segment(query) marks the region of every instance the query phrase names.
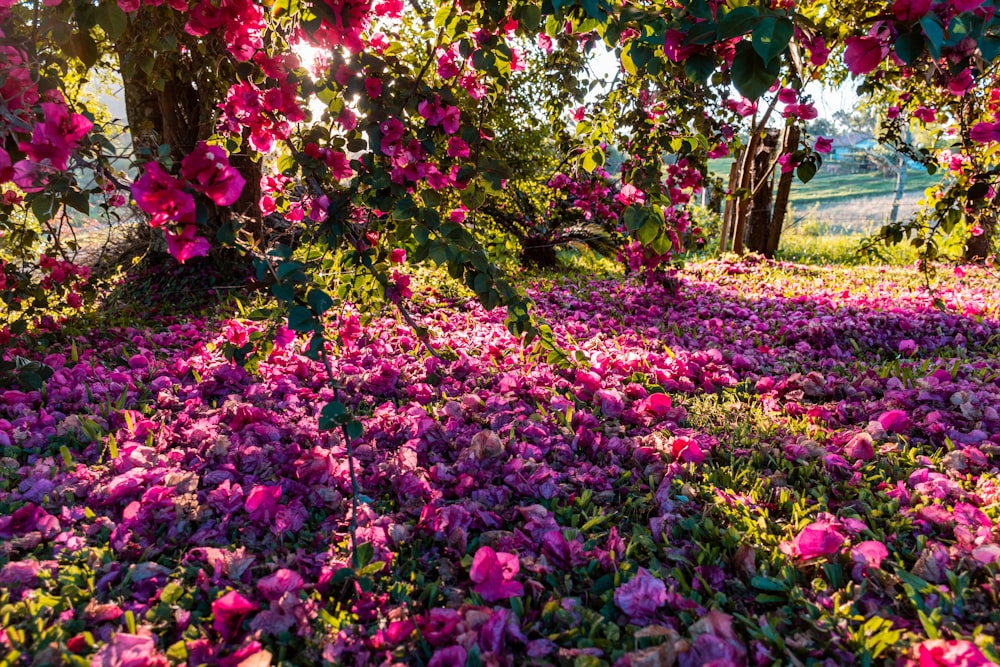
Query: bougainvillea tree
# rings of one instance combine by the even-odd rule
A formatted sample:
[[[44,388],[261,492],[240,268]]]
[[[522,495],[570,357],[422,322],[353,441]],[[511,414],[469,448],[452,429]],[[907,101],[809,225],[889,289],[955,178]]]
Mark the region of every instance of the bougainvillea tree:
[[[511,75],[522,68],[525,39],[545,51],[582,53],[602,46],[617,53],[622,67],[613,86],[592,108],[575,108],[576,166],[588,172],[602,166],[608,144],[620,145],[627,155],[622,182],[636,191],[622,217],[625,229],[646,247],[646,260],[675,252],[687,221],[677,173],[729,149],[739,116],[754,118],[750,141],[769,119],[807,120],[816,112],[804,94],[805,83],[821,74],[831,49],[842,49],[846,69],[926,122],[932,115],[956,124],[956,152],[970,157],[985,153],[977,145],[992,142],[991,72],[998,41],[992,5],[971,0],[938,2],[899,0],[890,7],[875,3],[830,8],[824,3],[736,5],[698,1],[678,3],[532,2],[444,3],[208,1],[70,3],[5,3],[2,64],[4,223],[9,239],[17,237],[27,211],[45,227],[71,208],[86,211],[130,198],[166,236],[170,251],[181,260],[203,254],[217,241],[245,240],[261,274],[270,274],[280,299],[300,305],[293,322],[299,330],[320,330],[319,319],[332,302],[312,265],[288,249],[263,246],[261,215],[281,214],[324,256],[326,249],[364,269],[354,292],[398,293],[389,253],[404,248],[411,263],[430,258],[464,279],[487,305],[513,303],[517,329],[527,330],[526,305],[490,262],[462,217],[505,188],[510,171],[494,145],[494,120],[504,106]],[[135,150],[122,157],[107,140],[70,81],[101,65],[121,70]],[[959,180],[960,189],[937,206],[945,221],[970,215],[970,229],[983,229],[981,203],[990,199],[989,150]],[[807,179],[819,164],[819,152],[806,143],[782,157],[780,167]],[[131,184],[116,167],[124,156],[139,164],[140,175]],[[567,88],[579,88],[581,79],[570,72],[560,79]],[[585,72],[586,58],[563,58]],[[20,294],[7,300],[16,307],[26,301]],[[689,187],[696,177],[678,176]]]

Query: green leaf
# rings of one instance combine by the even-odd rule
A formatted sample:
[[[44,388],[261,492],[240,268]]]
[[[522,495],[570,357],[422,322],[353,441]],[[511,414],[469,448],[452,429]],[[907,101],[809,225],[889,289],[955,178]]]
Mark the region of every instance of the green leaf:
[[[527,30],[532,31],[536,30],[540,24],[541,16],[541,10],[537,5],[531,4],[521,6],[520,10],[519,21]]]
[[[806,161],[797,166],[796,174],[802,183],[807,183],[814,177],[817,172],[817,168],[814,162]]]
[[[640,228],[649,216],[648,210],[637,206],[631,206],[625,210],[623,217],[623,221],[628,232],[634,232]]]
[[[721,40],[729,39],[750,32],[757,24],[760,20],[757,7],[748,6],[738,7],[727,13],[719,20],[718,27],[718,38]]]
[[[334,305],[333,299],[324,291],[320,289],[312,289],[307,296],[307,302],[316,315],[321,315]]]
[[[784,592],[786,589],[786,585],[782,582],[778,581],[762,576],[755,576],[751,578],[750,584],[754,589],[772,592]]]
[[[659,233],[660,227],[654,218],[650,217],[649,216],[637,232],[637,239],[644,245],[650,245]]]
[[[751,45],[744,41],[737,45],[734,59],[731,69],[731,75],[734,87],[745,97],[751,100],[755,100],[761,97],[772,85],[780,72],[780,63],[776,58],[769,63],[765,63]]]
[[[753,48],[760,57],[764,63],[770,63],[779,55],[786,50],[794,32],[794,26],[789,18],[768,16],[763,18],[752,31],[752,42]]]
[[[945,38],[944,30],[939,17],[931,13],[920,19],[920,25],[923,30],[928,42],[928,48],[931,54],[935,59],[940,57],[940,50]]]
[[[338,401],[332,401],[323,406],[318,421],[318,428],[321,430],[330,430],[344,423],[346,419],[350,419],[345,406]]]
[[[974,200],[981,199],[986,196],[990,188],[989,183],[984,181],[978,181],[969,187],[967,193],[968,200]]]
[[[98,62],[101,55],[96,43],[89,33],[80,31],[73,34],[70,38],[70,45],[72,54],[80,60],[84,65],[88,69]]]
[[[895,41],[894,48],[897,56],[907,65],[912,65],[923,52],[925,41],[924,36],[918,32],[907,32],[899,36]]]
[[[46,222],[52,218],[53,201],[51,195],[46,195],[34,199],[31,203],[32,212],[37,220],[42,223]]]
[[[168,604],[174,604],[183,597],[184,590],[182,586],[175,582],[171,582],[165,586],[160,595],[160,600]]]
[[[703,85],[716,70],[716,63],[714,58],[705,54],[696,53],[689,56],[684,64],[685,73],[690,80]]]
[[[127,28],[128,24],[128,19],[126,13],[114,2],[106,2],[96,9],[97,22],[108,36],[116,40],[123,35]]]
[[[321,330],[321,328],[313,313],[307,308],[302,306],[297,306],[292,308],[288,315],[288,328],[296,332],[303,333]]]

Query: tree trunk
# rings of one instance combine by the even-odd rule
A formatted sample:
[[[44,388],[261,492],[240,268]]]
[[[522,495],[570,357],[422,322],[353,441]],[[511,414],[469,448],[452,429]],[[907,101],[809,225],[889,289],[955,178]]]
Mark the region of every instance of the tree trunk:
[[[123,82],[126,113],[134,148],[155,160],[161,144],[170,146],[169,157],[177,164],[194,149],[198,142],[208,139],[214,132],[217,115],[217,106],[226,92],[220,86],[226,73],[236,67],[226,55],[217,57],[207,56],[201,61],[195,61],[178,51],[151,53],[142,50],[127,36],[116,45]],[[263,227],[258,203],[260,198],[261,162],[247,152],[230,155],[230,162],[247,181],[238,201],[224,211],[210,205],[207,228],[201,232],[212,241],[217,230],[231,218],[231,212],[240,215],[244,226],[258,243],[263,241]],[[144,25],[152,27],[165,20],[158,7],[142,6],[130,32],[142,31]],[[188,48],[187,54],[201,52]],[[249,146],[244,137],[243,147]]]
[[[794,172],[790,170],[780,175],[772,215],[767,243],[764,254],[769,259],[773,258],[780,243],[780,238],[787,213],[790,191],[794,176]],[[786,128],[781,150],[781,154],[789,154],[795,151],[799,141],[800,131],[797,125],[791,125]]]
[[[983,262],[991,255],[992,249],[992,240],[995,232],[996,222],[995,214],[984,212],[978,221],[978,224],[982,231],[978,236],[970,234],[966,241],[964,259],[969,262]]]
[[[897,222],[899,208],[905,188],[907,172],[905,157],[900,153],[897,162],[896,185],[893,200],[888,219],[888,224],[893,224]]]
[[[752,189],[754,181],[753,176],[753,159],[756,154],[760,140],[760,133],[754,133],[750,139],[740,162],[738,190],[744,191],[737,198],[734,204],[734,213],[732,241],[733,253],[744,254],[744,239],[746,218],[749,207],[748,191]]]
[[[720,235],[719,249],[720,253],[728,251],[730,247],[730,239],[735,208],[739,205],[736,196],[740,173],[740,166],[742,162],[742,154],[737,154],[734,158],[729,177],[729,196],[726,198],[722,220]]]
[[[751,205],[747,218],[748,224],[746,246],[749,251],[763,254],[766,250],[770,231],[774,173],[772,167],[779,141],[780,133],[776,130],[767,130],[752,162],[753,172],[751,182],[753,186]]]

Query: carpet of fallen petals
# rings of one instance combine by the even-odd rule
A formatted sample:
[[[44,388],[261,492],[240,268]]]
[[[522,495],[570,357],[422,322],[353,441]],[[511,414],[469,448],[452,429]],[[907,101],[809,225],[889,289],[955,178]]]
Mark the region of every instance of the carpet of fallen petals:
[[[432,356],[407,326],[389,317],[363,327],[348,313],[331,322],[341,341],[332,354],[332,376],[299,353],[303,343],[282,332],[273,353],[252,373],[223,359],[224,342],[242,345],[258,326],[248,321],[168,320],[94,332],[37,350],[7,349],[55,369],[41,390],[0,388],[0,665],[146,665],[553,665],[665,666],[807,664],[995,665],[1000,661],[1000,299],[996,278],[978,269],[946,271],[933,297],[913,269],[828,269],[771,263],[718,261],[688,266],[675,291],[622,280],[548,279],[529,290],[573,365],[548,363],[545,353],[522,349],[503,327],[504,314],[424,291],[414,301],[438,352]],[[365,433],[354,441],[356,488],[341,431],[318,430],[319,410],[334,397],[362,421]],[[353,517],[358,545],[352,561],[350,526]]]

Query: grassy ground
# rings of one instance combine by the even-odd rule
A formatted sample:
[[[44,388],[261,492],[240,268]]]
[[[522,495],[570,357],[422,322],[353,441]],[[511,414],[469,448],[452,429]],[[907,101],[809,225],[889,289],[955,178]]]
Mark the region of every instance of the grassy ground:
[[[821,168],[814,178],[806,184],[794,179],[790,196],[792,211],[791,216],[802,224],[820,222],[841,233],[866,233],[884,222],[888,215],[894,199],[895,177],[877,173],[839,174],[828,168]],[[940,183],[941,175],[928,175],[926,171],[910,169],[907,173],[904,195],[899,207],[898,217],[904,218],[913,214],[926,189]],[[711,173],[727,178],[732,159],[710,160],[709,167]]]

